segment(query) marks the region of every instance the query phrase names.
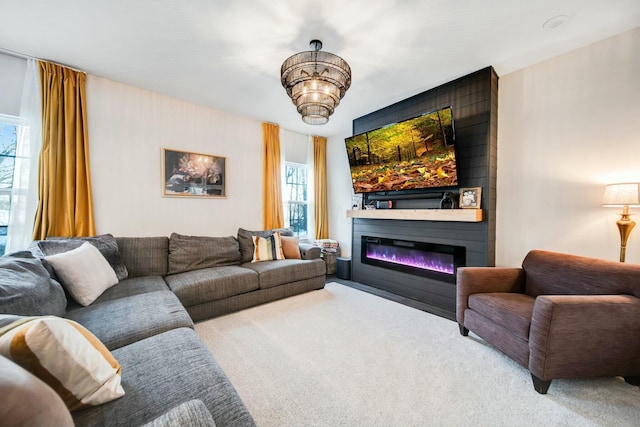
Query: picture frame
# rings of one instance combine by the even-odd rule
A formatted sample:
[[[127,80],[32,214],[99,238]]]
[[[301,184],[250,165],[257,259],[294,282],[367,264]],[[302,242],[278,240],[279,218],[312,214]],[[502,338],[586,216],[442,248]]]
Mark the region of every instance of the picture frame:
[[[475,209],[479,209],[481,205],[481,197],[482,187],[472,187],[470,188],[460,188],[459,197],[459,204],[460,208]]]
[[[220,156],[166,148],[162,148],[162,196],[167,197],[222,198],[226,198],[226,158]]]

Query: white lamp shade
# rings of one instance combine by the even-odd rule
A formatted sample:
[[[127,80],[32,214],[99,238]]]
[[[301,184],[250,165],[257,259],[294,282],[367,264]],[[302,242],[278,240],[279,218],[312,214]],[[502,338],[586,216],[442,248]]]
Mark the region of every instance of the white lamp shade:
[[[640,206],[640,183],[620,183],[618,184],[611,184],[606,186],[604,196],[602,201],[602,205],[607,206]]]

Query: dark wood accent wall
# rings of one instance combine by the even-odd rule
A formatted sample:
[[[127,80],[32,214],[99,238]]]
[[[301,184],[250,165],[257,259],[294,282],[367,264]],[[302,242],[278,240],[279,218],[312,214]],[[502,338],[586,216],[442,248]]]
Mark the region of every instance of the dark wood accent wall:
[[[492,67],[488,67],[374,112],[353,121],[353,135],[358,134],[442,108],[453,106],[459,187],[482,187],[482,197],[483,221],[478,223],[423,221],[353,219],[352,236],[352,279],[405,297],[415,299],[432,307],[435,314],[454,319],[455,307],[455,285],[360,263],[361,236],[373,236],[462,246],[466,248],[466,266],[495,266],[496,175],[497,159],[497,123],[498,77]],[[397,208],[437,208],[442,189],[433,189],[414,199],[398,198],[395,203]],[[394,199],[394,194],[377,194],[375,198]]]

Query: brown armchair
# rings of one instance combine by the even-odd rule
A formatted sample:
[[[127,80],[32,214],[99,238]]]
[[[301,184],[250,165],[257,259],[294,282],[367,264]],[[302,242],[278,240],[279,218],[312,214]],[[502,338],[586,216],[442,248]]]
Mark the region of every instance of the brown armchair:
[[[585,377],[624,376],[627,383],[640,386],[640,266],[558,253],[534,250],[525,257],[521,268],[479,267],[459,267],[457,275],[457,320],[463,337],[471,331],[528,369],[531,373],[535,390],[542,394],[546,393],[553,379]]]

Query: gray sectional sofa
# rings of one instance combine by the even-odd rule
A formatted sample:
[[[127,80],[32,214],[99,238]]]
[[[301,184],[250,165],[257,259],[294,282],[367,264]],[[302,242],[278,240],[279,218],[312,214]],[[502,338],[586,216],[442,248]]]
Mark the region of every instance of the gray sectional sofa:
[[[64,293],[52,270],[41,257],[39,245],[35,257],[27,251],[0,257],[0,269],[10,273],[0,278],[0,313],[25,316],[54,315],[74,320],[94,334],[108,349],[122,367],[121,382],[125,395],[113,401],[71,413],[75,425],[139,426],[186,425],[249,426],[255,424],[232,385],[193,329],[193,322],[307,291],[325,287],[325,267],[318,248],[301,244],[301,258],[252,263],[248,257],[253,250],[251,236],[257,234],[268,235],[273,231],[251,232],[240,229],[237,237],[196,237],[173,234],[169,237],[114,238],[108,235],[99,237],[112,249],[116,245],[116,259],[105,257],[111,263],[121,263],[120,270],[126,271],[126,277],[107,290],[88,306],[80,306]],[[40,396],[35,390],[24,390],[24,385],[34,383],[14,378],[29,374],[11,361],[0,356],[0,393],[10,393],[16,399],[0,403],[0,417],[9,426],[12,419],[21,424],[20,402],[31,402],[26,410],[33,416],[43,412],[45,419],[54,420],[55,404],[32,396]],[[64,250],[63,240],[50,245],[47,251],[56,246]],[[49,406],[37,411],[35,402]],[[77,247],[77,240],[65,242]],[[26,280],[15,279],[25,273]]]

